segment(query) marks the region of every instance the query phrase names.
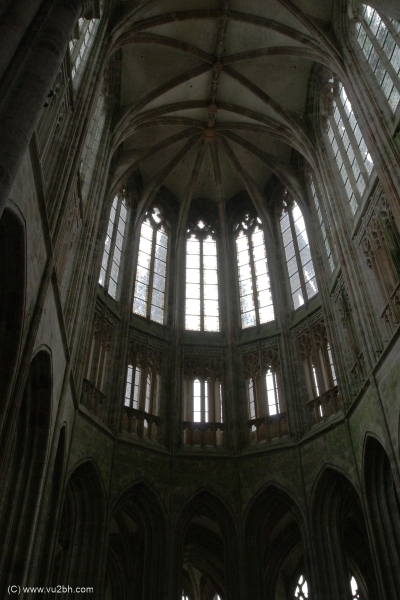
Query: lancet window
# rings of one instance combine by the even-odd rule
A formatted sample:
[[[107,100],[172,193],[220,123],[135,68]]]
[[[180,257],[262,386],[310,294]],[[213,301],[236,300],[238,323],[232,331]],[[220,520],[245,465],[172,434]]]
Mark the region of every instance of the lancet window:
[[[315,185],[313,179],[311,179],[310,186],[311,193],[315,208],[316,208],[317,216],[320,227],[329,264],[331,271],[333,271],[335,266],[334,259],[331,248],[331,244],[328,237],[323,216]]]
[[[165,301],[168,243],[168,225],[162,213],[158,207],[154,207],[147,214],[141,228],[138,259],[136,274],[133,307],[134,313],[157,322],[163,325],[165,316]]]
[[[257,217],[247,213],[235,227],[240,302],[242,327],[245,328],[269,322],[275,319],[266,251],[264,235],[260,219]]]
[[[160,351],[156,349],[139,342],[134,342],[130,349],[130,356],[127,371],[124,405],[133,409],[142,411],[148,414],[157,415],[158,411],[160,384],[160,380],[162,356]]]
[[[359,591],[358,585],[356,580],[354,576],[351,576],[350,583],[351,592],[352,596],[351,595],[352,600],[360,600],[361,597]]]
[[[307,581],[304,576],[305,575],[300,575],[297,585],[295,589],[294,596],[295,599],[302,600],[308,599],[309,595],[308,594],[308,585]]]
[[[400,24],[393,19],[388,18],[383,15],[379,15],[377,11],[368,5],[362,4],[360,8],[360,20],[357,26],[357,40],[388,102],[392,112],[395,112],[399,104],[400,96]]]
[[[244,365],[248,398],[248,405],[249,419],[251,422],[266,416],[273,416],[284,412],[281,375],[279,357],[277,348],[272,347],[266,348],[256,347],[252,351],[244,353]],[[256,426],[252,423],[253,432]]]
[[[199,423],[223,423],[222,402],[222,362],[221,355],[210,352],[210,356],[200,355],[185,356],[184,363],[184,420]]]
[[[302,331],[298,334],[297,339],[300,356],[304,366],[307,387],[310,400],[319,399],[317,405],[312,404],[311,409],[315,409],[315,417],[318,422],[323,417],[329,416],[337,411],[337,382],[336,373],[331,348],[328,339],[325,325],[322,319],[315,322],[310,326],[307,324],[301,327]]]
[[[294,309],[298,308],[318,293],[318,288],[304,219],[297,202],[286,195],[284,202],[280,224],[292,297]]]
[[[99,279],[99,283],[108,293],[112,298],[116,299],[122,256],[123,245],[126,227],[128,213],[125,198],[121,195],[116,195],[113,201],[108,222],[107,233],[104,248]]]
[[[332,81],[334,100],[333,114],[329,118],[327,134],[332,148],[335,161],[342,179],[351,210],[354,215],[359,206],[374,165],[358,124],[350,101],[342,84],[337,81]]]
[[[203,331],[219,331],[218,271],[217,264],[217,248],[216,235],[211,225],[201,220],[188,228],[186,244],[186,297],[185,326],[186,330]]]
[[[69,47],[71,66],[71,71],[72,79],[75,80],[77,75],[81,73],[86,62],[100,21],[96,19],[88,20],[80,18],[77,25],[77,30],[75,36],[69,43]]]

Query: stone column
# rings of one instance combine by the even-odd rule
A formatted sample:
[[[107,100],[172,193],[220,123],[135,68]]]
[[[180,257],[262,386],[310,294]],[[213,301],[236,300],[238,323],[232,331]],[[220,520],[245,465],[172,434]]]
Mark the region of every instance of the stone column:
[[[59,69],[67,48],[69,41],[77,20],[89,7],[87,0],[54,0],[53,4],[39,30],[33,42],[31,51],[27,55],[18,73],[6,93],[0,106],[0,215],[1,215],[28,144],[39,120],[45,100]]]

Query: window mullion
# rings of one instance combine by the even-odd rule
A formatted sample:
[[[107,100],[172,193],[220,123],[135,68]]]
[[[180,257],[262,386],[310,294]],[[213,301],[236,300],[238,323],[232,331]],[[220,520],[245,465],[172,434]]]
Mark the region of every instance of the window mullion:
[[[376,37],[372,32],[369,27],[364,21],[360,22],[379,57],[381,60],[393,83],[400,92],[400,84],[399,77],[394,68],[392,64]],[[396,37],[394,42],[398,43]],[[389,29],[389,35],[391,32]]]
[[[400,35],[389,19],[385,15],[378,13],[381,19],[392,36],[397,45],[400,47]]]
[[[347,115],[340,98],[336,102],[339,111],[348,136],[350,141],[351,146],[353,151],[366,184],[368,184],[369,178],[368,170],[367,169],[353,130],[351,126]],[[346,155],[355,181],[355,177],[346,151]],[[356,190],[358,188],[356,183]]]
[[[334,131],[336,142],[339,148],[342,160],[345,166],[348,178],[350,180],[354,195],[359,206],[361,202],[361,196],[357,184],[353,170],[341,137],[336,123],[333,116],[330,121],[331,126]],[[363,166],[363,172],[366,167]],[[347,132],[347,126],[346,129]]]
[[[292,208],[290,207],[288,208],[289,220],[292,236],[294,249],[296,258],[297,268],[299,274],[300,282],[304,300],[305,302],[308,301],[308,296],[306,287],[305,283],[303,270],[300,253],[298,247],[298,243],[297,236],[293,221]]]
[[[107,269],[105,277],[105,283],[104,287],[105,291],[108,291],[114,255],[115,250],[115,246],[118,228],[119,221],[122,202],[122,198],[118,197],[118,201],[116,209],[115,217],[113,227],[112,237],[110,243],[110,250],[108,262]]]
[[[201,237],[199,238],[200,244],[200,330],[204,332],[204,276],[203,253],[203,238]]]
[[[148,292],[147,304],[146,313],[147,318],[150,318],[151,311],[151,307],[153,288],[154,273],[155,255],[156,242],[157,236],[157,232],[153,226],[153,235],[151,252],[150,269],[149,277]]]
[[[258,296],[257,283],[255,271],[254,260],[254,249],[253,244],[252,233],[248,233],[249,245],[250,253],[250,262],[252,278],[253,292],[253,298],[255,310],[256,318],[256,322],[257,326],[260,326],[259,310],[258,301]]]

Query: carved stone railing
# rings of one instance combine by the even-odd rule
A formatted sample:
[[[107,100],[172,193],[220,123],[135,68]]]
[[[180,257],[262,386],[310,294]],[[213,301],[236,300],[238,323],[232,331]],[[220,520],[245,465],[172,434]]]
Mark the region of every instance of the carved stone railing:
[[[146,438],[154,440],[157,440],[161,424],[161,419],[160,417],[146,412],[142,410],[135,409],[124,405],[121,423],[122,430],[136,435],[141,438]]]
[[[339,387],[335,386],[318,397],[309,401],[307,405],[313,420],[317,423],[327,419],[332,415],[337,413],[341,408],[338,389]]]
[[[281,438],[288,435],[288,430],[287,413],[278,413],[280,414],[270,416],[268,415],[254,419],[249,420],[248,424],[250,431],[250,440],[252,444],[263,442],[270,443],[272,440]]]
[[[389,336],[393,335],[393,334],[398,327],[400,323],[400,282],[399,282],[392,293],[389,300],[386,304],[382,312],[381,317],[384,321],[388,329]]]
[[[90,382],[84,378],[81,399],[81,403],[93,414],[101,419],[105,424],[107,421],[107,399],[105,395],[99,390]]]
[[[209,422],[205,423],[197,422],[183,421],[183,444],[187,446],[196,446],[204,448],[207,447],[220,447],[223,443],[223,434],[224,424],[220,422]]]

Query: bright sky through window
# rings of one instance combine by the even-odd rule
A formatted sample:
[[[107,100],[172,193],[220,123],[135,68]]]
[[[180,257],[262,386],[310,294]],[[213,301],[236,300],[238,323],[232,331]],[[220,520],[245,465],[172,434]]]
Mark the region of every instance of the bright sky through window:
[[[295,591],[294,596],[295,598],[300,600],[304,600],[308,599],[308,585],[306,580],[302,574],[299,578]]]
[[[200,220],[194,227],[189,230],[186,245],[186,306],[185,329],[199,331],[219,331],[218,273],[217,268],[217,246],[212,229]]]
[[[155,207],[148,215],[142,225],[140,238],[133,307],[133,312],[137,314],[162,324],[164,323],[164,316],[168,239],[165,221],[159,209]]]
[[[243,219],[236,227],[236,244],[241,312],[242,327],[245,328],[275,320],[274,311],[263,230],[259,219],[246,214]]]
[[[361,5],[361,19],[357,26],[357,40],[388,102],[392,112],[395,112],[399,104],[400,98],[400,49],[398,33],[396,29],[396,22],[384,16],[380,16],[375,9],[367,5]]]
[[[313,263],[309,246],[308,237],[303,216],[297,203],[293,201],[290,206],[284,209],[280,223],[290,284],[294,308],[296,309],[303,305],[306,299],[312,297],[317,294],[318,290]]]
[[[112,298],[116,299],[118,281],[121,263],[122,253],[127,217],[127,209],[125,201],[123,198],[116,196],[114,200],[111,208],[103,254],[99,280],[99,284],[104,287]]]

